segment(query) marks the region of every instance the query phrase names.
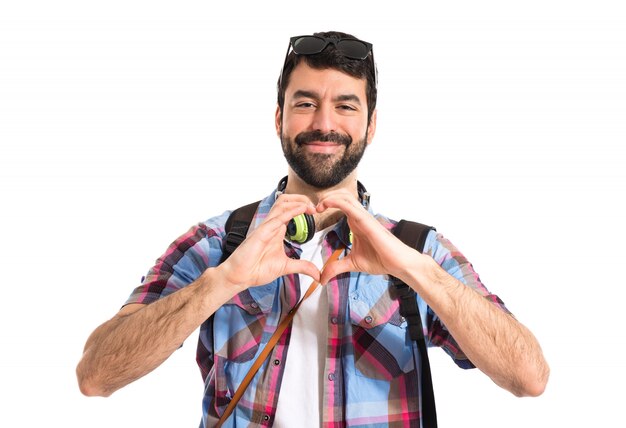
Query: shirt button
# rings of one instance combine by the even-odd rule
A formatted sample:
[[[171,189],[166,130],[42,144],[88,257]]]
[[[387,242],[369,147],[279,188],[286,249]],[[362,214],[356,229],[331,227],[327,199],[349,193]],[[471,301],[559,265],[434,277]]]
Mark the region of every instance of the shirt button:
[[[370,316],[366,316],[364,320],[365,320],[366,323],[371,324],[373,320],[374,319]]]
[[[329,373],[328,376],[328,380],[330,381],[334,381],[335,377],[335,374],[333,373]]]
[[[275,366],[276,366],[280,365],[280,361],[279,359],[275,359],[273,362]]]
[[[270,417],[270,416],[266,414],[266,415],[263,416],[264,421],[269,421]]]
[[[331,319],[331,323],[333,324],[337,324],[338,322],[338,318],[336,317],[332,317]]]

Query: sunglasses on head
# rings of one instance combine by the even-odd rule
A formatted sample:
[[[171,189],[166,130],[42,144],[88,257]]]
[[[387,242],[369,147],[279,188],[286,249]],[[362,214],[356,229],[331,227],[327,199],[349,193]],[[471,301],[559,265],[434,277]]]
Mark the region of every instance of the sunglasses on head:
[[[346,57],[352,59],[362,60],[366,59],[369,54],[372,50],[372,44],[357,39],[349,38],[330,38],[318,36],[296,36],[290,38],[290,46],[296,54],[303,55],[311,55],[321,53],[329,44],[333,44],[337,50],[341,52]]]
[[[374,69],[374,84],[376,88],[378,81],[377,69],[373,57],[372,44],[364,41],[352,38],[324,37],[320,36],[305,35],[292,37],[291,36],[284,63],[286,64],[291,48],[296,55],[312,55],[320,53],[330,44],[333,44],[336,49],[344,56],[351,59],[359,60],[363,60],[367,59],[368,55],[372,54],[372,61]],[[279,84],[279,88],[282,82],[284,65],[280,75]]]

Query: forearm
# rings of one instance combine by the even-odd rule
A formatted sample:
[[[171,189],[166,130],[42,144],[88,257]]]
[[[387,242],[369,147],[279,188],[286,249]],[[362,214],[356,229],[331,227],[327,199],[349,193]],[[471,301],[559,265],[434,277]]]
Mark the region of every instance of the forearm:
[[[77,375],[81,390],[84,394],[107,396],[153,370],[173,353],[195,329],[237,292],[221,283],[219,272],[215,269],[208,269],[198,280],[186,287],[170,295],[131,313],[123,311],[96,329],[87,341],[82,358],[77,367]]]
[[[420,294],[446,326],[460,347],[473,364],[484,372],[498,385],[519,396],[529,395],[533,396],[540,395],[545,387],[549,373],[549,369],[537,341],[530,331],[511,316],[486,299],[474,290],[466,286],[446,272],[430,257],[419,255],[420,262],[412,265],[416,267],[409,270],[403,279]]]

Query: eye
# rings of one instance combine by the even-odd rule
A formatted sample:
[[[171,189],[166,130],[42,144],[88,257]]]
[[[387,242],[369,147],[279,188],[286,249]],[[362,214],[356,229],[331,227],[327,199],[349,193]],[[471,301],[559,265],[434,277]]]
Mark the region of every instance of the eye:
[[[305,108],[305,109],[309,108],[313,108],[315,105],[311,102],[300,102],[295,105],[296,108]]]
[[[348,111],[357,111],[357,110],[354,106],[346,104],[342,104],[338,106],[338,109]]]

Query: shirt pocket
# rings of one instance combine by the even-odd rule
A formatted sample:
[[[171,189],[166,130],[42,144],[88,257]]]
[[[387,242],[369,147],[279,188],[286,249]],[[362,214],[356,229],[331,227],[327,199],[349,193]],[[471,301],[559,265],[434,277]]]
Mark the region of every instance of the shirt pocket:
[[[227,302],[217,311],[214,323],[214,331],[217,354],[230,363],[243,363],[251,360],[258,353],[267,319],[272,309],[273,293],[271,293],[272,283],[265,286],[250,288],[240,293]]]
[[[382,276],[367,276],[363,275],[360,280],[357,289],[350,294],[349,309],[352,332],[351,336],[356,374],[372,379],[389,380],[410,372],[415,368],[412,343],[408,335],[406,320],[399,314],[399,303],[391,289],[388,279]]]

